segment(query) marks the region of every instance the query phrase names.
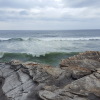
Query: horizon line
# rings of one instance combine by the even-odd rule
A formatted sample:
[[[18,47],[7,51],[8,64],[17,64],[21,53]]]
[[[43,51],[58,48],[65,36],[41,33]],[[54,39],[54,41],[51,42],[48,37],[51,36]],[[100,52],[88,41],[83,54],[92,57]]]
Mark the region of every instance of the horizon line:
[[[23,29],[18,29],[20,30],[16,29],[12,30],[14,29],[9,29],[1,30],[0,28],[0,31],[67,31],[74,30],[72,31],[77,30],[100,30],[100,29],[29,29],[31,30],[27,29],[25,30]]]

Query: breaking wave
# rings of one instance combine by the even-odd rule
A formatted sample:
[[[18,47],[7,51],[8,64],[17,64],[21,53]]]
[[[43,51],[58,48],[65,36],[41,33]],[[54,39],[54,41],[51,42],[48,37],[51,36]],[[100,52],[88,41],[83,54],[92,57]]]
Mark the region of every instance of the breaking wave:
[[[12,60],[13,59],[17,59],[23,61],[32,61],[36,62],[43,63],[55,66],[59,65],[59,63],[61,60],[62,59],[67,58],[71,56],[76,55],[79,53],[77,52],[71,52],[67,53],[63,52],[51,52],[47,54],[38,56],[39,57],[35,56],[31,55],[33,54],[21,53],[5,53],[1,52],[0,55],[0,61],[3,62],[8,62]]]
[[[100,50],[100,40],[98,36],[98,38],[94,37],[95,38],[19,38],[1,39],[0,46],[0,52],[18,53],[22,53],[31,54],[34,56],[38,56],[48,54],[51,52],[81,52],[91,50]]]
[[[54,37],[40,38],[35,38],[31,37],[33,38],[0,38],[1,43],[3,41],[7,41],[11,42],[16,41],[78,41],[83,40],[81,41],[88,40],[100,40],[100,37],[86,37],[72,38],[67,38],[61,37],[57,38],[56,36],[56,38]]]

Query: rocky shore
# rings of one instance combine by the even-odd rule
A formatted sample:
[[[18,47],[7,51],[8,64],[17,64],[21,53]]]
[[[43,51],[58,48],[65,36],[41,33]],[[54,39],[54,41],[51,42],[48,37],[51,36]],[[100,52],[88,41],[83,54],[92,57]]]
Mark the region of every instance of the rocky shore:
[[[100,100],[100,52],[98,51],[86,51],[88,52],[81,53],[75,56],[65,59],[61,60],[60,65],[57,67],[53,67],[48,65],[36,63],[37,62],[23,62],[16,60],[12,60],[11,62],[7,63],[0,63],[0,100]]]

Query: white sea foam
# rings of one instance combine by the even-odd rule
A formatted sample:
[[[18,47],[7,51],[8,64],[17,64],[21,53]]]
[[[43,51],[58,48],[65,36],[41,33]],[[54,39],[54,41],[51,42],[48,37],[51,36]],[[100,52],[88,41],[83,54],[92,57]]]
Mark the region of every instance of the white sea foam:
[[[100,37],[94,37],[90,38],[22,38],[22,40],[18,39],[15,39],[15,41],[10,39],[10,43],[8,38],[8,41],[7,39],[4,41],[0,42],[0,52],[4,52],[19,53],[25,53],[32,54],[34,56],[45,55],[46,53],[55,52],[79,52],[89,50],[100,50]],[[94,40],[98,40],[98,42],[96,41],[92,41]]]
[[[11,38],[0,38],[1,42],[3,40],[9,40]]]
[[[80,52],[90,50],[96,50],[100,51],[100,30],[74,30],[70,31],[0,31],[0,52],[9,53],[23,53],[32,54],[34,56],[44,55],[51,52]],[[0,56],[1,58],[3,55],[3,53],[1,53]]]
[[[58,38],[40,38],[40,40],[51,41],[68,41],[66,40],[72,41],[85,40],[100,40],[100,37],[86,37],[74,38],[65,38],[61,37],[63,38],[60,37]]]
[[[0,38],[1,41],[7,41],[11,40],[9,41],[13,40],[20,41],[20,40],[27,41],[31,40],[32,42],[32,40],[35,41],[68,41],[66,40],[71,41],[85,40],[100,40],[100,37],[85,37],[73,38],[67,37],[69,38],[65,37],[66,38],[62,37],[49,37],[45,38],[47,37],[41,38],[32,38],[34,37],[30,38],[31,37],[27,38],[29,37],[25,38]]]

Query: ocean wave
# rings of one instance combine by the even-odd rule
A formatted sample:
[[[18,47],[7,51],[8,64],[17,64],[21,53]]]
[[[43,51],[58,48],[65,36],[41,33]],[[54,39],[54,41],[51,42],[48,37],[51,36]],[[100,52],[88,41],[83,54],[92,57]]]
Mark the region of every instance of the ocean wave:
[[[24,41],[24,39],[22,38],[0,38],[0,40],[1,42],[6,41],[12,42],[15,41]]]
[[[54,56],[67,55],[74,55],[80,53],[78,52],[66,52],[68,53],[64,52],[51,52],[44,54],[42,54],[38,56],[32,54],[26,53],[16,53],[4,52],[0,52],[0,57],[1,59],[7,57],[5,56],[9,57],[7,56],[12,57],[20,57],[18,58],[23,57],[33,57],[31,58],[36,57],[38,58],[41,57],[39,58],[44,57],[49,57]]]
[[[10,39],[12,38],[0,38],[0,41],[5,41]]]
[[[74,55],[76,55],[80,52],[68,52],[70,53],[62,52],[51,52],[43,55],[35,56],[31,54],[23,53],[10,53],[4,52],[6,53],[1,52],[0,55],[0,61],[3,62],[8,62],[12,60],[13,59],[15,59],[23,61],[32,61],[36,62],[43,63],[56,66],[57,65],[59,65],[59,63],[61,60],[62,59],[67,58]]]
[[[65,41],[64,38],[59,38],[59,39],[57,38],[39,38],[41,39],[37,38],[39,39],[35,38],[24,38],[24,40],[19,38],[16,39],[18,40],[15,39],[7,41],[0,42],[0,52],[4,52],[23,53],[32,54],[34,56],[38,56],[47,54],[51,52],[81,52],[89,50],[100,50],[100,43],[99,39],[98,41],[92,41],[94,40],[88,41],[73,41],[70,39],[71,41],[65,39]],[[60,40],[62,39],[63,39],[64,40]]]
[[[0,40],[1,42],[6,41],[12,42],[15,41],[84,41],[88,40],[86,41],[91,40],[100,40],[100,37],[82,37],[76,38],[72,38],[68,37],[70,38],[64,37],[66,38],[62,37],[50,37],[36,38],[31,37],[33,38],[28,37],[30,38],[0,38]]]

